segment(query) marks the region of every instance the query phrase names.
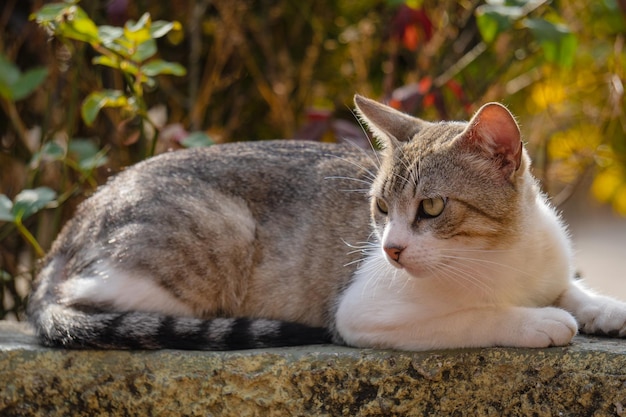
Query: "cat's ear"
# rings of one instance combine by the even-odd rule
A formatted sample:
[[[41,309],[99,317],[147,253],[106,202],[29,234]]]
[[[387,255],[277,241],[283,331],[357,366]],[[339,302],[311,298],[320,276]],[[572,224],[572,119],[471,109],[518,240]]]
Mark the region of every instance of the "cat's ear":
[[[502,105],[498,103],[488,103],[479,109],[470,121],[468,126],[462,136],[464,144],[480,151],[498,164],[501,170],[507,179],[511,179],[520,166],[523,148],[519,127],[513,115]]]
[[[396,110],[390,107],[359,95],[355,95],[354,100],[356,107],[358,116],[368,127],[378,140],[382,141],[381,145],[384,147],[397,145],[400,142],[409,141],[421,128],[423,121]]]

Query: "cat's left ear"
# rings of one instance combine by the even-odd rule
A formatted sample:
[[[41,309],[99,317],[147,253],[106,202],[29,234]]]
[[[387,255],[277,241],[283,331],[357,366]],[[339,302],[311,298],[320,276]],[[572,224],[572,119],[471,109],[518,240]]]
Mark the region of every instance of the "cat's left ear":
[[[393,146],[401,142],[405,142],[411,140],[414,136],[422,127],[425,122],[421,120],[396,110],[390,107],[359,95],[355,95],[354,100],[358,115],[380,142],[383,147]]]
[[[481,107],[470,121],[468,126],[462,136],[465,144],[484,153],[497,164],[507,179],[512,179],[513,174],[520,168],[523,149],[519,127],[513,115],[502,105],[498,103],[489,103]]]

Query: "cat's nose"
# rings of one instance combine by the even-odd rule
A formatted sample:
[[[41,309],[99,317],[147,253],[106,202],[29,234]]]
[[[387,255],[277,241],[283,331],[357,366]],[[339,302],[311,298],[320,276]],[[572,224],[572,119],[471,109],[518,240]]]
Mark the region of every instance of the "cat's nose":
[[[384,250],[390,258],[396,262],[399,262],[400,256],[402,252],[404,249],[404,247],[392,246],[384,246]]]

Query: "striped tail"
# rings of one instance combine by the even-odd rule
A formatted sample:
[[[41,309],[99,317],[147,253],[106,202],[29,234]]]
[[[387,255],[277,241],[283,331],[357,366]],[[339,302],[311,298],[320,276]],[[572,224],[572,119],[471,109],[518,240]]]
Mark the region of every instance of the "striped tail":
[[[134,311],[128,312],[110,311],[89,307],[72,307],[59,302],[56,287],[62,278],[64,259],[61,255],[48,258],[40,273],[28,303],[28,316],[42,344],[49,347],[108,349],[168,349],[211,350],[233,350],[332,343],[332,338],[328,329],[308,326],[303,324],[274,320],[250,318],[224,318],[202,319],[187,317],[177,317],[164,314]]]
[[[30,319],[42,344],[49,347],[108,349],[178,349],[201,350],[232,350],[277,347],[331,343],[331,334],[324,328],[312,327],[298,323],[261,319],[237,318],[216,318],[207,320],[192,318],[167,316],[155,313],[133,312],[106,312],[88,313],[56,304],[49,304],[42,309],[31,311]]]

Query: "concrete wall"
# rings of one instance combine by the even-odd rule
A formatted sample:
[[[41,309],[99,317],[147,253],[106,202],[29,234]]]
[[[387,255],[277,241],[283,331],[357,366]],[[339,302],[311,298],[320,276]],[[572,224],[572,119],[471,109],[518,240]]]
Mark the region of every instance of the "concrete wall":
[[[334,346],[310,346],[298,348],[237,352],[193,352],[171,351],[143,352],[66,351],[41,348],[25,328],[8,323],[0,323],[0,416],[315,416],[599,416],[626,416],[626,341],[580,337],[569,347],[535,350],[498,348],[414,353],[352,349]]]

